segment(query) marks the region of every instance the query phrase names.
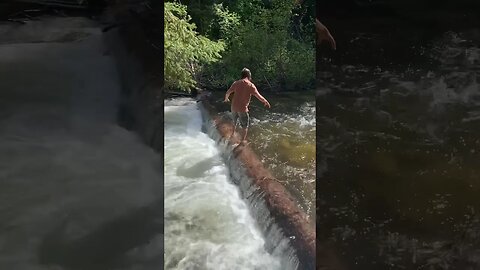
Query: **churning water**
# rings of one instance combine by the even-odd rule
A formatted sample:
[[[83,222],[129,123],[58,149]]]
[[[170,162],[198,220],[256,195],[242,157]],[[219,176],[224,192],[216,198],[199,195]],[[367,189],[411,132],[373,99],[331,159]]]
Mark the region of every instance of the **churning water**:
[[[119,127],[116,123],[117,102],[120,86],[113,59],[104,53],[101,31],[89,20],[78,18],[57,18],[30,22],[23,26],[4,26],[8,33],[14,32],[18,35],[14,41],[10,40],[8,35],[0,37],[6,44],[0,45],[0,269],[36,270],[41,269],[88,269],[92,270],[125,269],[161,269],[163,262],[163,224],[162,211],[163,191],[161,167],[161,157],[142,143],[134,134]],[[42,43],[43,38],[54,38],[49,33],[78,35],[83,38],[71,43],[62,38],[56,42]]]
[[[173,99],[165,101],[165,168],[165,269],[243,269],[247,270],[264,269],[282,269],[279,258],[271,255],[264,248],[265,241],[250,214],[246,202],[241,199],[239,190],[234,184],[230,182],[229,171],[222,159],[220,151],[213,140],[202,131],[202,117],[196,102],[190,99]]]
[[[480,122],[480,88],[479,84],[480,54],[478,31],[456,33],[448,32],[418,52],[426,55],[421,58],[412,59],[410,65],[400,64],[396,67],[355,65],[332,66],[330,77],[325,76],[317,101],[317,117],[319,153],[318,160],[321,192],[318,196],[319,214],[317,220],[321,240],[334,239],[342,252],[342,256],[351,269],[480,269],[479,199],[480,181]]]
[[[310,91],[277,93],[269,92],[262,93],[273,106],[269,109],[265,109],[257,99],[253,97],[250,104],[250,123],[248,139],[251,147],[259,157],[263,163],[281,183],[285,186],[312,221],[315,221],[315,187],[316,183],[315,140],[315,114],[314,93]],[[230,104],[222,103],[224,92],[214,93],[217,101],[213,105],[221,112],[225,113],[230,111]]]
[[[273,107],[269,110],[259,110],[253,107],[251,116],[252,120],[252,125],[250,129],[250,139],[252,147],[260,157],[262,161],[266,166],[297,200],[298,204],[313,221],[315,220],[315,186],[316,182],[315,161],[315,114],[314,93],[302,94],[294,93],[280,96],[268,96]]]

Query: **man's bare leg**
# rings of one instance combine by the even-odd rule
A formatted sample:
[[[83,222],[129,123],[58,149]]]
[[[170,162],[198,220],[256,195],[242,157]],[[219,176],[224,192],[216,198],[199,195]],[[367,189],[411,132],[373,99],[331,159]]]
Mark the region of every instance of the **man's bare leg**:
[[[240,138],[242,138],[243,130],[240,126],[237,131],[237,135],[238,134]]]
[[[248,134],[248,128],[246,128],[244,129],[244,133],[243,140],[241,141],[246,142],[247,132]]]
[[[234,127],[232,133],[230,137],[231,140],[232,138],[233,140],[234,136],[236,129],[236,124],[234,124]]]
[[[236,129],[238,119],[236,113],[234,112],[232,112],[233,122],[233,130],[229,138],[229,140],[231,140],[235,137],[234,136]]]
[[[247,138],[248,128],[241,128],[242,132],[238,132],[240,133],[240,138],[242,139],[240,143],[242,145],[246,145],[247,143],[246,136]]]

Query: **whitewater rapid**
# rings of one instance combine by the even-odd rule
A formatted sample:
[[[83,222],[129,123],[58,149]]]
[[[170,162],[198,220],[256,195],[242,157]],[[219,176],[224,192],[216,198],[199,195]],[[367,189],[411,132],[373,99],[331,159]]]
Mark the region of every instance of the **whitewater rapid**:
[[[162,157],[145,145],[135,133],[126,130],[117,125],[116,118],[121,86],[113,58],[106,54],[101,29],[87,18],[45,18],[22,25],[14,24],[0,25],[0,32],[11,33],[0,37],[0,265],[0,269],[38,270],[55,269],[123,270],[146,269],[161,269],[163,262],[163,204]],[[65,35],[73,41],[66,41]]]
[[[164,141],[165,153],[164,159],[165,185],[165,269],[243,269],[247,270],[262,269],[267,269],[271,270],[282,269],[279,258],[269,254],[264,247],[265,241],[250,214],[246,203],[241,199],[239,189],[229,180],[229,171],[222,159],[219,150],[212,139],[202,131],[202,118],[196,102],[190,99],[174,99],[165,101],[165,137]]]

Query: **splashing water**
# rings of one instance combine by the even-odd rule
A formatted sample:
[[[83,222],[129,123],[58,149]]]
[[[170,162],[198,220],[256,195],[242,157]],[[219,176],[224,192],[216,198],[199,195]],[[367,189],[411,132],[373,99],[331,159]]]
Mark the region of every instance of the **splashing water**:
[[[315,221],[315,186],[316,182],[315,161],[316,146],[315,135],[315,107],[313,91],[275,93],[269,92],[263,93],[272,105],[271,109],[265,109],[253,96],[250,105],[250,123],[248,139],[250,146],[260,158],[262,162],[287,189],[297,201],[299,206],[304,210],[311,220]],[[222,102],[224,92],[214,92],[213,95],[217,101],[213,103],[217,110],[226,117],[230,109],[230,105]]]
[[[247,205],[240,197],[238,188],[230,182],[229,171],[222,160],[220,153],[213,140],[201,131],[202,127],[201,115],[195,102],[190,99],[174,99],[165,101],[165,255],[165,269],[267,269],[276,270],[281,268],[279,259],[267,253],[264,247],[265,241],[262,237],[249,212]]]
[[[26,44],[0,44],[0,269],[144,269],[161,268],[163,248],[162,223],[161,218],[163,194],[162,176],[160,168],[161,157],[144,145],[136,135],[121,128],[115,122],[115,117],[120,86],[113,59],[104,55],[101,29],[93,27],[84,31],[82,25],[94,23],[85,19],[72,20],[67,18],[36,28],[35,36],[46,37],[50,32],[89,32],[89,37],[82,41],[57,43],[28,43],[29,39],[22,39]],[[34,27],[41,21],[31,21]]]
[[[315,107],[314,103],[310,101],[288,100],[288,101],[273,97],[272,102],[279,103],[288,108],[274,108],[270,111],[265,113],[254,112],[252,115],[251,140],[253,149],[257,152],[264,163],[292,194],[311,220],[315,220],[315,125]]]

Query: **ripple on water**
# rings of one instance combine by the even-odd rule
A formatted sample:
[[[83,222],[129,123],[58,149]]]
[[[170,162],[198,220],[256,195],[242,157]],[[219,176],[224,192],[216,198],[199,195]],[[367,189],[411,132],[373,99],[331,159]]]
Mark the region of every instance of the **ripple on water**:
[[[323,211],[317,222],[323,232],[318,237],[325,239],[331,237],[337,239],[340,246],[346,253],[345,258],[351,265],[371,269],[416,269],[422,267],[428,269],[477,269],[480,265],[479,256],[480,238],[478,232],[479,191],[480,159],[479,121],[480,87],[478,82],[480,65],[478,40],[475,42],[463,33],[449,33],[439,40],[428,54],[440,65],[431,70],[420,67],[399,67],[401,71],[387,70],[376,72],[374,68],[359,66],[332,67],[332,76],[325,78],[322,94],[316,97],[320,115],[317,119],[319,155],[316,162],[322,165],[319,201],[328,211]]]
[[[286,107],[277,109],[270,111],[259,111],[255,110],[251,113],[252,121],[252,125],[249,131],[251,144],[253,148],[267,167],[271,170],[275,177],[280,180],[298,201],[300,205],[313,221],[315,217],[315,155],[316,151],[315,134],[315,107],[313,102],[294,99],[284,100],[280,98],[272,97],[270,102],[273,104],[279,103]],[[309,94],[304,94],[306,100]],[[313,92],[311,96],[313,100]]]

